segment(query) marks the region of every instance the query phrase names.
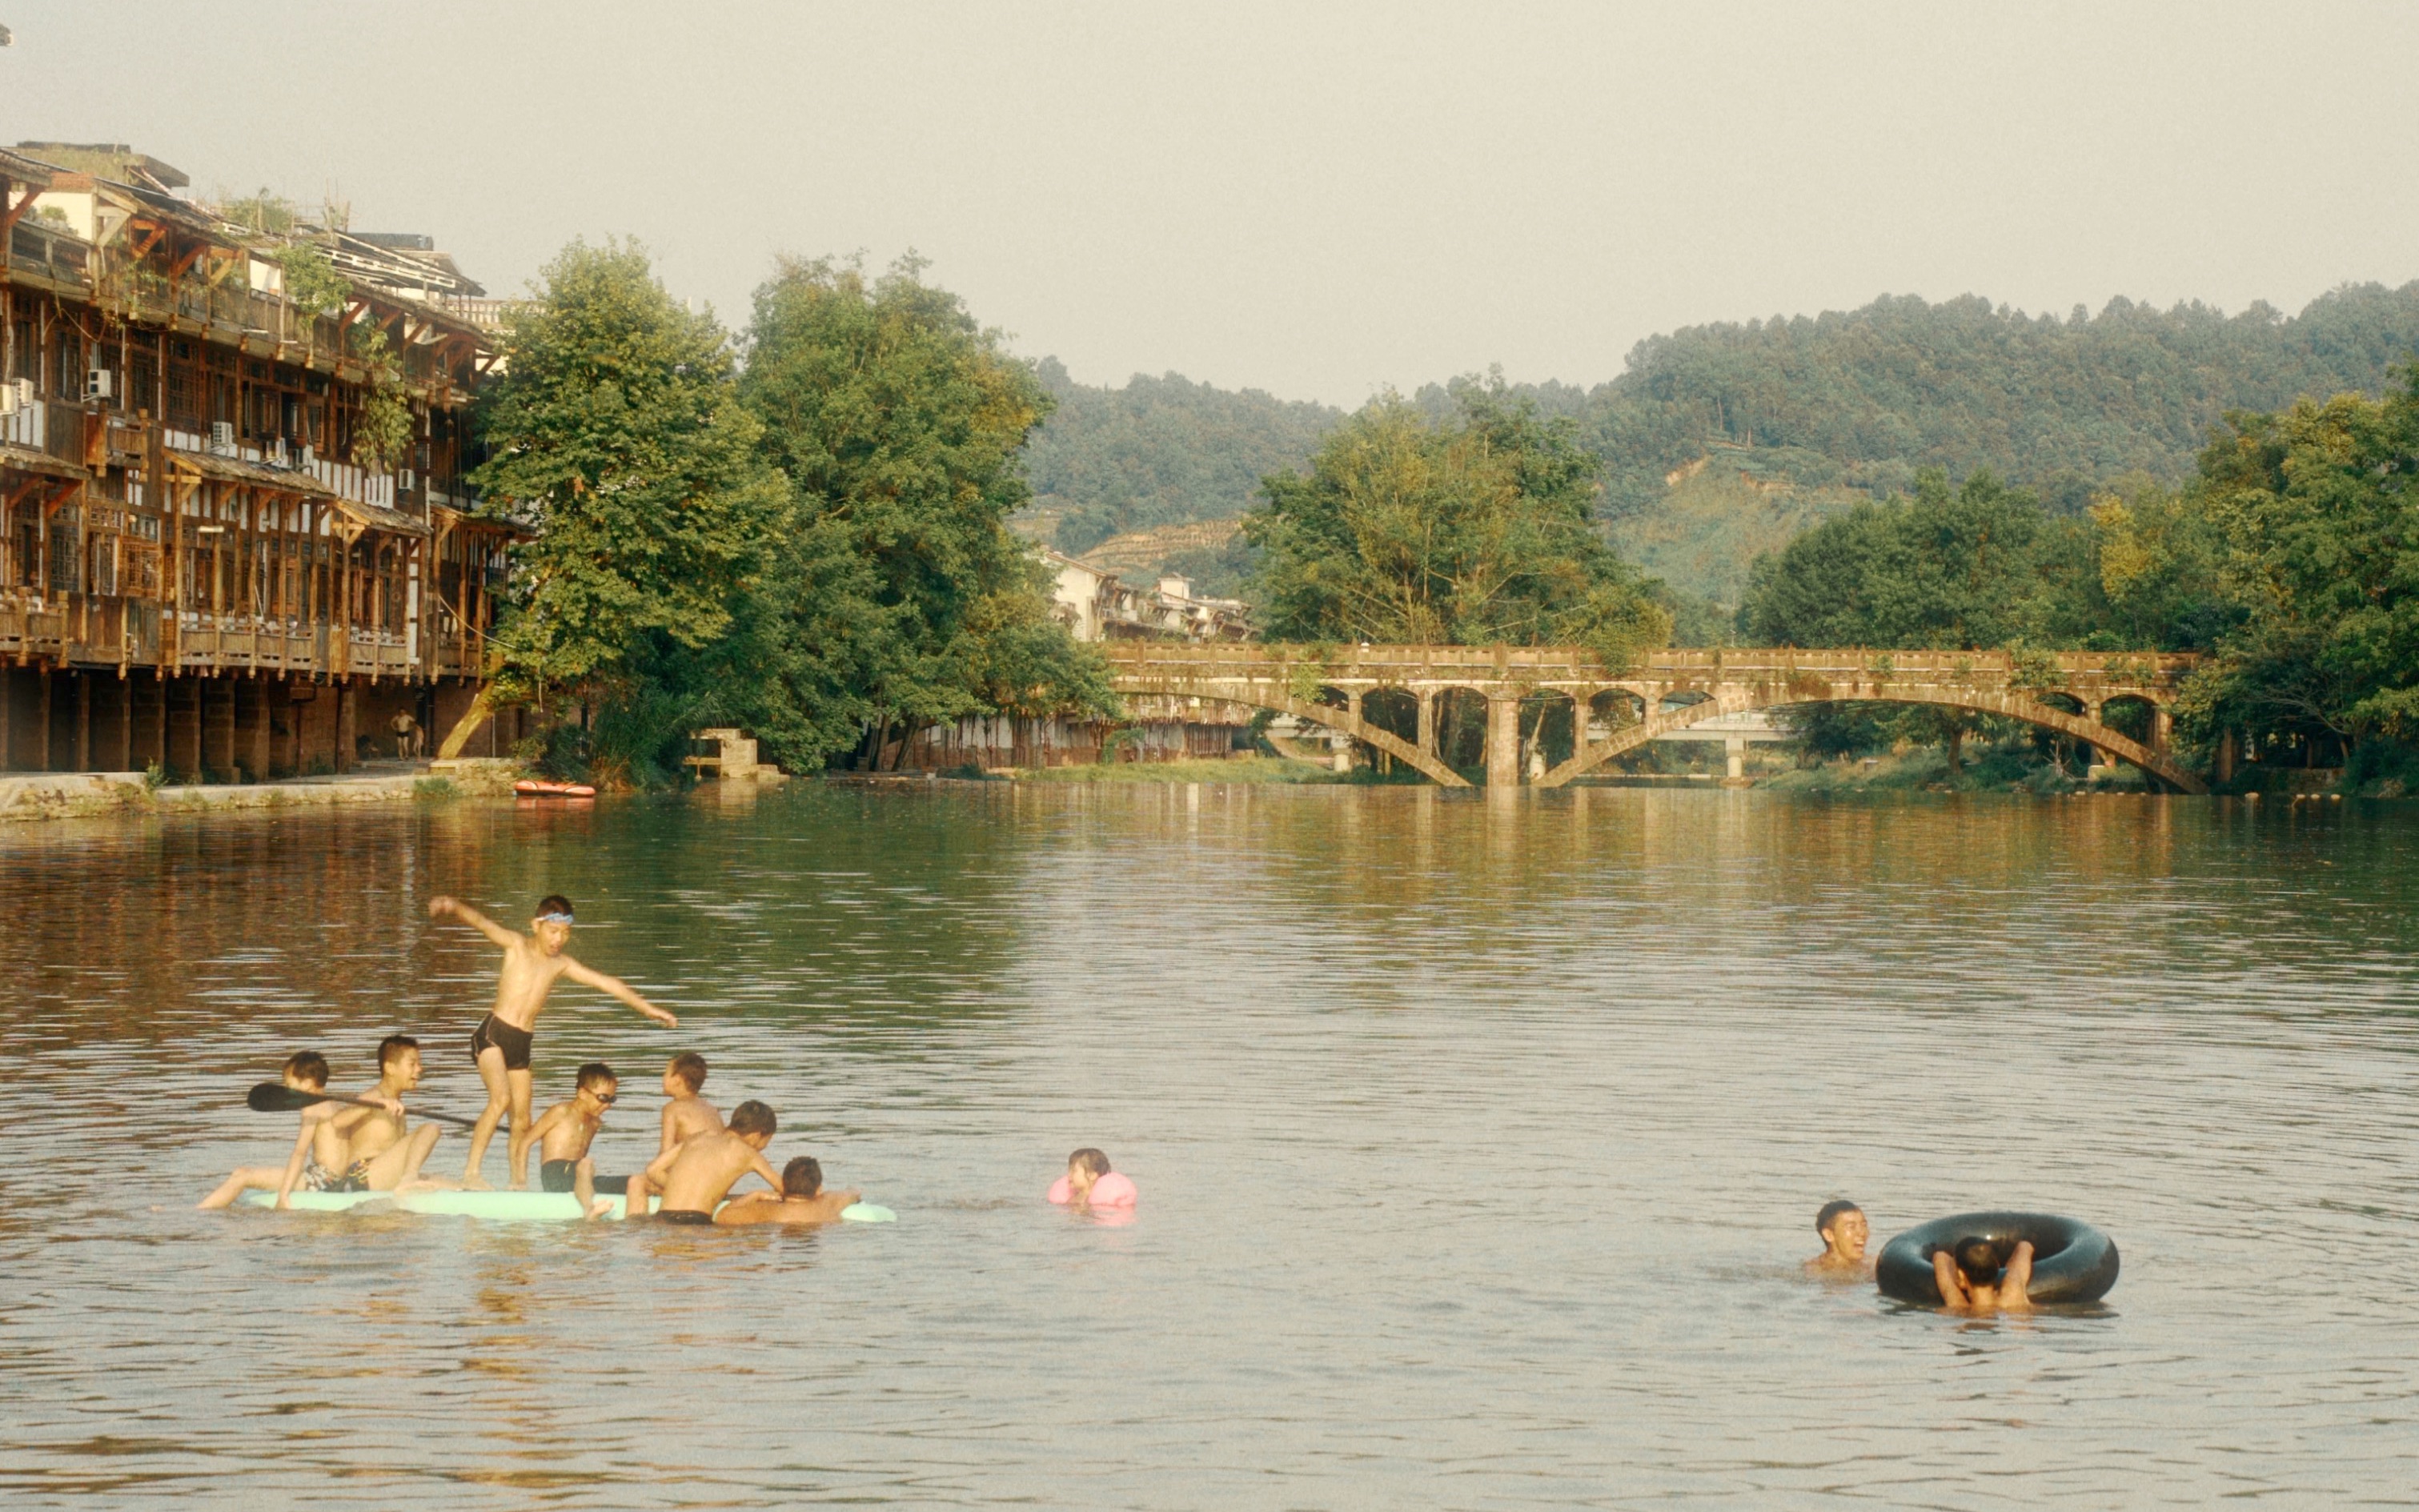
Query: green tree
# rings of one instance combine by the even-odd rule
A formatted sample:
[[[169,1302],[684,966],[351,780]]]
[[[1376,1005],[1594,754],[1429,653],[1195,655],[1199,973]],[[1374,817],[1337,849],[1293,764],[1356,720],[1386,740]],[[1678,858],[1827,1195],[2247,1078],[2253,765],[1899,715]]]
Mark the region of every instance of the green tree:
[[[691,314],[663,289],[637,245],[573,243],[546,269],[537,299],[515,308],[500,342],[505,371],[485,394],[485,436],[491,457],[471,475],[489,507],[534,524],[536,537],[517,548],[508,609],[495,638],[508,686],[532,690],[570,684],[607,702],[658,702],[714,686],[713,656],[732,630],[735,611],[782,517],[779,484],[759,461],[760,425],[735,392],[733,350],[711,314]]]
[[[2419,500],[2411,482],[2419,468],[2419,369],[2412,369],[2400,389],[2381,401],[2348,393],[2321,402],[2305,398],[2282,413],[2230,415],[2231,431],[2203,453],[2198,490],[2226,544],[2225,579],[2244,612],[2242,624],[2220,638],[2216,665],[2196,682],[2183,711],[2191,727],[2203,733],[2222,725],[2245,727],[2257,736],[2331,734],[2348,745],[2379,733],[2404,739],[2419,732]]]
[[[1777,556],[1758,561],[1740,616],[1746,637],[1754,643],[1808,646],[1871,646],[1947,649],[1995,648],[2040,633],[2051,610],[2044,547],[2054,536],[2042,507],[2031,494],[2007,488],[1985,471],[1954,489],[1937,470],[1918,477],[1914,498],[1861,506],[1799,535]]]
[[[1592,520],[1599,462],[1578,445],[1569,422],[1543,418],[1529,402],[1508,400],[1500,385],[1465,382],[1456,391],[1457,414],[1435,420],[1394,394],[1375,401],[1332,432],[1304,472],[1273,474],[1263,481],[1264,503],[1245,517],[1245,535],[1264,552],[1260,595],[1272,639],[1458,644],[1587,643],[1618,667],[1669,638],[1672,621],[1645,582],[1609,547]]]
[[[1053,617],[1042,563],[1005,523],[1029,498],[1018,454],[1051,401],[1030,366],[1006,354],[998,332],[979,327],[957,296],[921,282],[921,263],[910,257],[875,281],[833,260],[785,260],[757,294],[742,393],[762,423],[761,455],[787,480],[791,515],[748,633],[765,658],[758,700],[760,733],[787,757],[821,756],[854,746],[870,727],[877,755],[892,737],[968,714],[1111,711],[1105,662],[1071,640]]]

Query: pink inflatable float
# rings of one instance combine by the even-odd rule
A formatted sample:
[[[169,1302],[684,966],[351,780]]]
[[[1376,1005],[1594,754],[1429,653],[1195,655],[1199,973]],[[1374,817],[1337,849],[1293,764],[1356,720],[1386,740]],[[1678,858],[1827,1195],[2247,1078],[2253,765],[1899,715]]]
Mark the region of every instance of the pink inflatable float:
[[[1087,1204],[1095,1208],[1132,1208],[1138,1199],[1138,1190],[1133,1182],[1121,1173],[1111,1172],[1095,1179],[1086,1198]],[[1048,1191],[1048,1202],[1066,1206],[1074,1199],[1069,1178],[1061,1176]]]

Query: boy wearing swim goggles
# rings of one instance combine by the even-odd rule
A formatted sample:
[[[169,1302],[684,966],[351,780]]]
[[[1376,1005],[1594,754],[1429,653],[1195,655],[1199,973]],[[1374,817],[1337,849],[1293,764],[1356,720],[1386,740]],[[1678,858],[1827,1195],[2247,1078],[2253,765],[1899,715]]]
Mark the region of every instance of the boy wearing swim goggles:
[[[505,928],[449,894],[433,898],[427,907],[431,918],[455,917],[485,935],[504,952],[494,1007],[470,1036],[470,1050],[489,1100],[472,1132],[463,1184],[473,1191],[488,1189],[480,1173],[485,1149],[508,1111],[511,1119],[508,1150],[512,1189],[526,1188],[532,1131],[532,1052],[535,1019],[547,1007],[553,985],[561,978],[604,992],[666,1026],[677,1026],[676,1016],[653,1005],[621,980],[582,964],[565,953],[574,920],[572,903],[558,893],[541,900],[528,935]]]
[[[539,1149],[541,1189],[547,1192],[575,1194],[584,1216],[594,1219],[610,1209],[610,1202],[599,1201],[597,1194],[622,1195],[626,1189],[626,1177],[596,1177],[589,1149],[605,1116],[618,1098],[618,1080],[609,1067],[601,1062],[590,1062],[578,1068],[573,1098],[552,1106],[537,1118],[532,1132]]]

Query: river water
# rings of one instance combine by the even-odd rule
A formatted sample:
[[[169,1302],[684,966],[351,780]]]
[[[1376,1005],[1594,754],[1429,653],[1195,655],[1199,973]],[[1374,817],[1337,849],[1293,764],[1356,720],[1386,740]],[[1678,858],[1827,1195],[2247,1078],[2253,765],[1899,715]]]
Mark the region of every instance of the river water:
[[[2149,798],[1842,800],[1609,790],[1497,798],[1403,789],[1000,785],[896,793],[807,787],[761,798],[187,820],[1,832],[0,1491],[13,1507],[149,1500],[404,1508],[755,1506],[813,1503],[1185,1507],[2071,1504],[2408,1504],[2419,1483],[2419,1068],[2411,1007],[2419,809]],[[664,1057],[701,1049],[721,1106],[758,1096],[784,1119],[772,1157],[808,1151],[901,1220],[796,1235],[191,1210],[230,1166],[282,1160],[292,1120],[245,1112],[241,1093],[300,1046],[327,1052],[344,1087],[367,1083],[375,1041],[401,1029],[428,1045],[426,1106],[476,1111],[466,1038],[489,991],[493,951],[423,910],[448,890],[520,919],[551,888],[579,903],[575,952],[682,1013],[669,1032],[585,990],[562,993],[537,1037],[542,1101],[595,1056],[625,1076],[598,1153],[608,1171],[647,1157]],[[2119,1242],[2124,1273],[2104,1307],[2004,1322],[1951,1319],[1799,1275],[1822,1200],[1862,1201],[1876,1235],[1972,1207],[2038,1207],[2096,1221]],[[1143,1191],[1137,1222],[1102,1227],[1041,1203],[1070,1148],[1101,1145]]]

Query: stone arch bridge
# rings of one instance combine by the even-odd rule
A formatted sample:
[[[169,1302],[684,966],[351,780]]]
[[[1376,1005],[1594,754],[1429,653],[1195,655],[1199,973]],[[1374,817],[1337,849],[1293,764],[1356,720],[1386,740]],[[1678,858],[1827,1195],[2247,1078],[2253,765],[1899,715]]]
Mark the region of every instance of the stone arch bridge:
[[[2065,734],[2138,767],[2167,789],[2205,793],[2203,780],[2175,761],[2166,748],[2172,702],[2196,656],[2140,653],[2063,653],[2019,656],[2004,652],[1881,651],[1862,649],[1667,648],[1647,653],[1637,667],[1615,672],[1584,648],[1562,647],[1194,645],[1146,640],[1104,643],[1117,690],[1142,712],[1173,715],[1204,702],[1243,705],[1292,715],[1385,751],[1446,786],[1469,786],[1439,752],[1439,707],[1445,696],[1461,691],[1486,700],[1486,781],[1493,787],[1522,781],[1521,708],[1568,700],[1577,747],[1571,758],[1530,779],[1537,786],[1557,787],[1662,734],[1725,715],[1822,701],[1864,701],[1940,706],[2013,718]],[[1367,717],[1364,702],[1379,693],[1404,694],[1416,702],[1416,731],[1410,739]],[[2148,706],[2149,741],[2138,741],[2103,721],[2108,706],[2129,701]]]

